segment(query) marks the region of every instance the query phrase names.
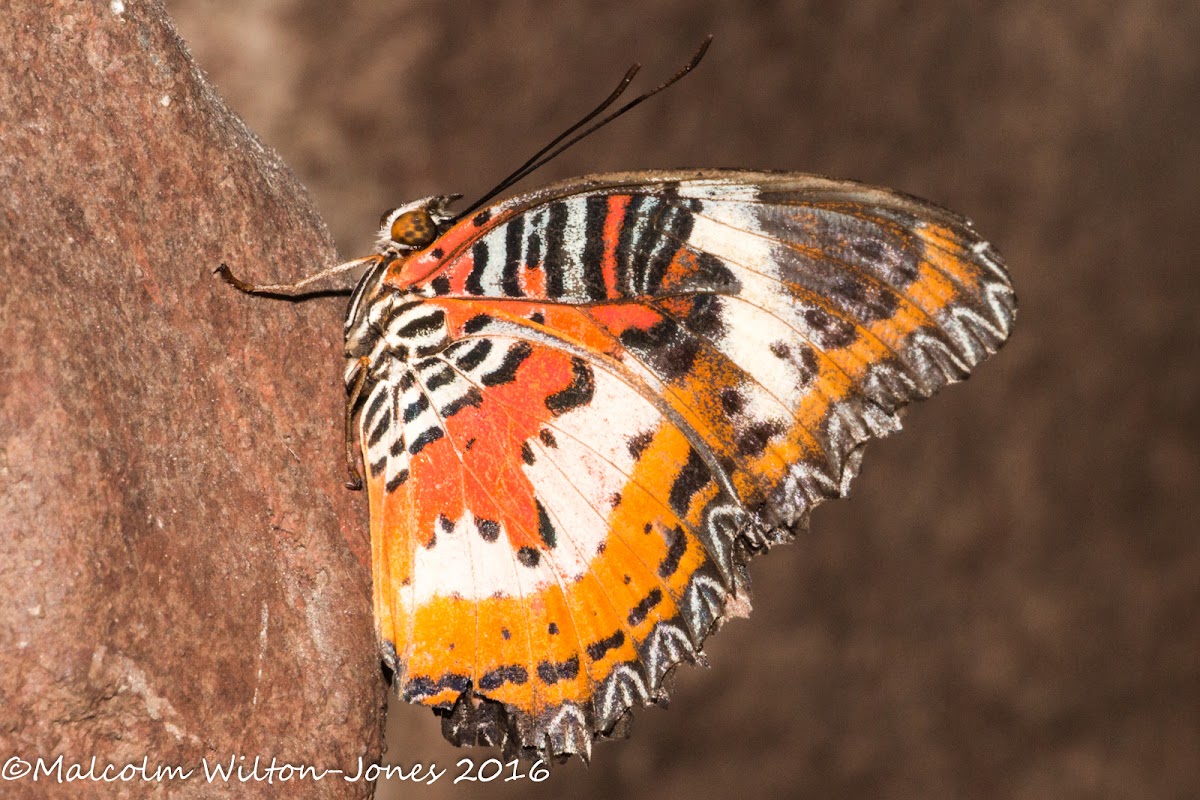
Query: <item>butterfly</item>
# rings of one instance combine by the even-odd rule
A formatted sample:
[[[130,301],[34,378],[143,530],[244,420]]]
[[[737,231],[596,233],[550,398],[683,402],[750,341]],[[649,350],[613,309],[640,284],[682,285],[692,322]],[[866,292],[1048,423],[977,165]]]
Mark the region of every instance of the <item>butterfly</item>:
[[[334,269],[366,268],[352,295],[345,324],[348,452],[362,466],[369,500],[375,621],[384,657],[402,699],[433,708],[453,744],[496,745],[549,759],[589,754],[594,740],[622,733],[632,707],[665,701],[668,677],[680,663],[704,663],[702,644],[723,622],[751,610],[747,561],[802,531],[817,503],[846,494],[868,440],[898,430],[900,408],[966,376],[1008,338],[1017,305],[1002,259],[965,219],[928,202],[882,188],[798,173],[693,169],[599,174],[561,182],[453,216],[447,195],[420,199],[383,215],[376,253]],[[250,292],[293,289],[245,284],[222,267],[226,280]]]

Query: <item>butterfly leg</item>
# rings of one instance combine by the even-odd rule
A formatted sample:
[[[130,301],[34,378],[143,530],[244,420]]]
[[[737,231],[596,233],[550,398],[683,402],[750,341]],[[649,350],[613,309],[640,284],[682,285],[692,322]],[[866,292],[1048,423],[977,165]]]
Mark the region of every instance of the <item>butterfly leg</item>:
[[[215,271],[226,283],[245,293],[275,295],[290,297],[300,296],[314,292],[313,286],[328,278],[339,275],[375,260],[378,256],[367,257],[351,260],[319,272],[292,284],[254,284],[246,282],[234,276],[228,266],[222,263]],[[343,287],[332,291],[350,291],[351,287]]]
[[[356,451],[354,438],[354,423],[355,409],[360,398],[365,384],[369,369],[369,359],[366,355],[358,360],[356,378],[347,398],[345,414],[345,429],[346,461],[349,478],[345,484],[348,489],[357,491],[363,489],[363,478],[358,466],[362,456]]]

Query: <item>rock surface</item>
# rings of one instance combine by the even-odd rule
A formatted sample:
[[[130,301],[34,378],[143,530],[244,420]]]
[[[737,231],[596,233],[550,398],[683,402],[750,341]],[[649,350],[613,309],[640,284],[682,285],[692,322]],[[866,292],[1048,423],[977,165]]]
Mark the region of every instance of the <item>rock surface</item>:
[[[0,758],[64,758],[64,771],[72,763],[175,765],[198,769],[198,777],[157,787],[162,797],[277,796],[278,786],[204,783],[198,764],[244,753],[317,766],[350,765],[379,753],[383,684],[373,641],[363,506],[342,485],[339,301],[320,300],[301,306],[242,297],[211,274],[221,260],[262,277],[296,278],[330,263],[336,253],[306,191],[278,157],[245,128],[202,78],[158,3],[19,3],[0,16],[0,244],[4,268],[0,317]],[[6,783],[4,796],[141,797],[157,786],[145,782],[52,784],[44,778]],[[370,786],[327,779],[308,796],[365,797]]]

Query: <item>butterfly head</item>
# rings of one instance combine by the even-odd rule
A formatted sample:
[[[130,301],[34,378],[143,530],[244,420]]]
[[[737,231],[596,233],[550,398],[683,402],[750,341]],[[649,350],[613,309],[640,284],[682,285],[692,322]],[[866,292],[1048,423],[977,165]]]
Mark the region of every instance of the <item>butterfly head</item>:
[[[392,255],[415,251],[428,246],[450,226],[453,216],[446,211],[446,207],[462,196],[458,195],[443,196],[439,195],[421,199],[388,211],[381,216],[377,245],[379,252]]]

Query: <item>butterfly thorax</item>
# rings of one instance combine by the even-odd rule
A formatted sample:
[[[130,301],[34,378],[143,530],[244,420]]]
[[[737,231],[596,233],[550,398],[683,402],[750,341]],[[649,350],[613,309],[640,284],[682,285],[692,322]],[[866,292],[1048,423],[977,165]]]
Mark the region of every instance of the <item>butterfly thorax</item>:
[[[398,289],[385,283],[384,278],[395,259],[382,258],[367,270],[356,289],[348,309],[345,325],[345,353],[348,361],[346,378],[348,386],[354,382],[360,361],[366,357],[369,379],[379,379],[390,364],[397,362],[407,368],[413,359],[420,359],[439,351],[447,342],[448,335],[443,311],[427,302],[427,298],[415,292]]]

